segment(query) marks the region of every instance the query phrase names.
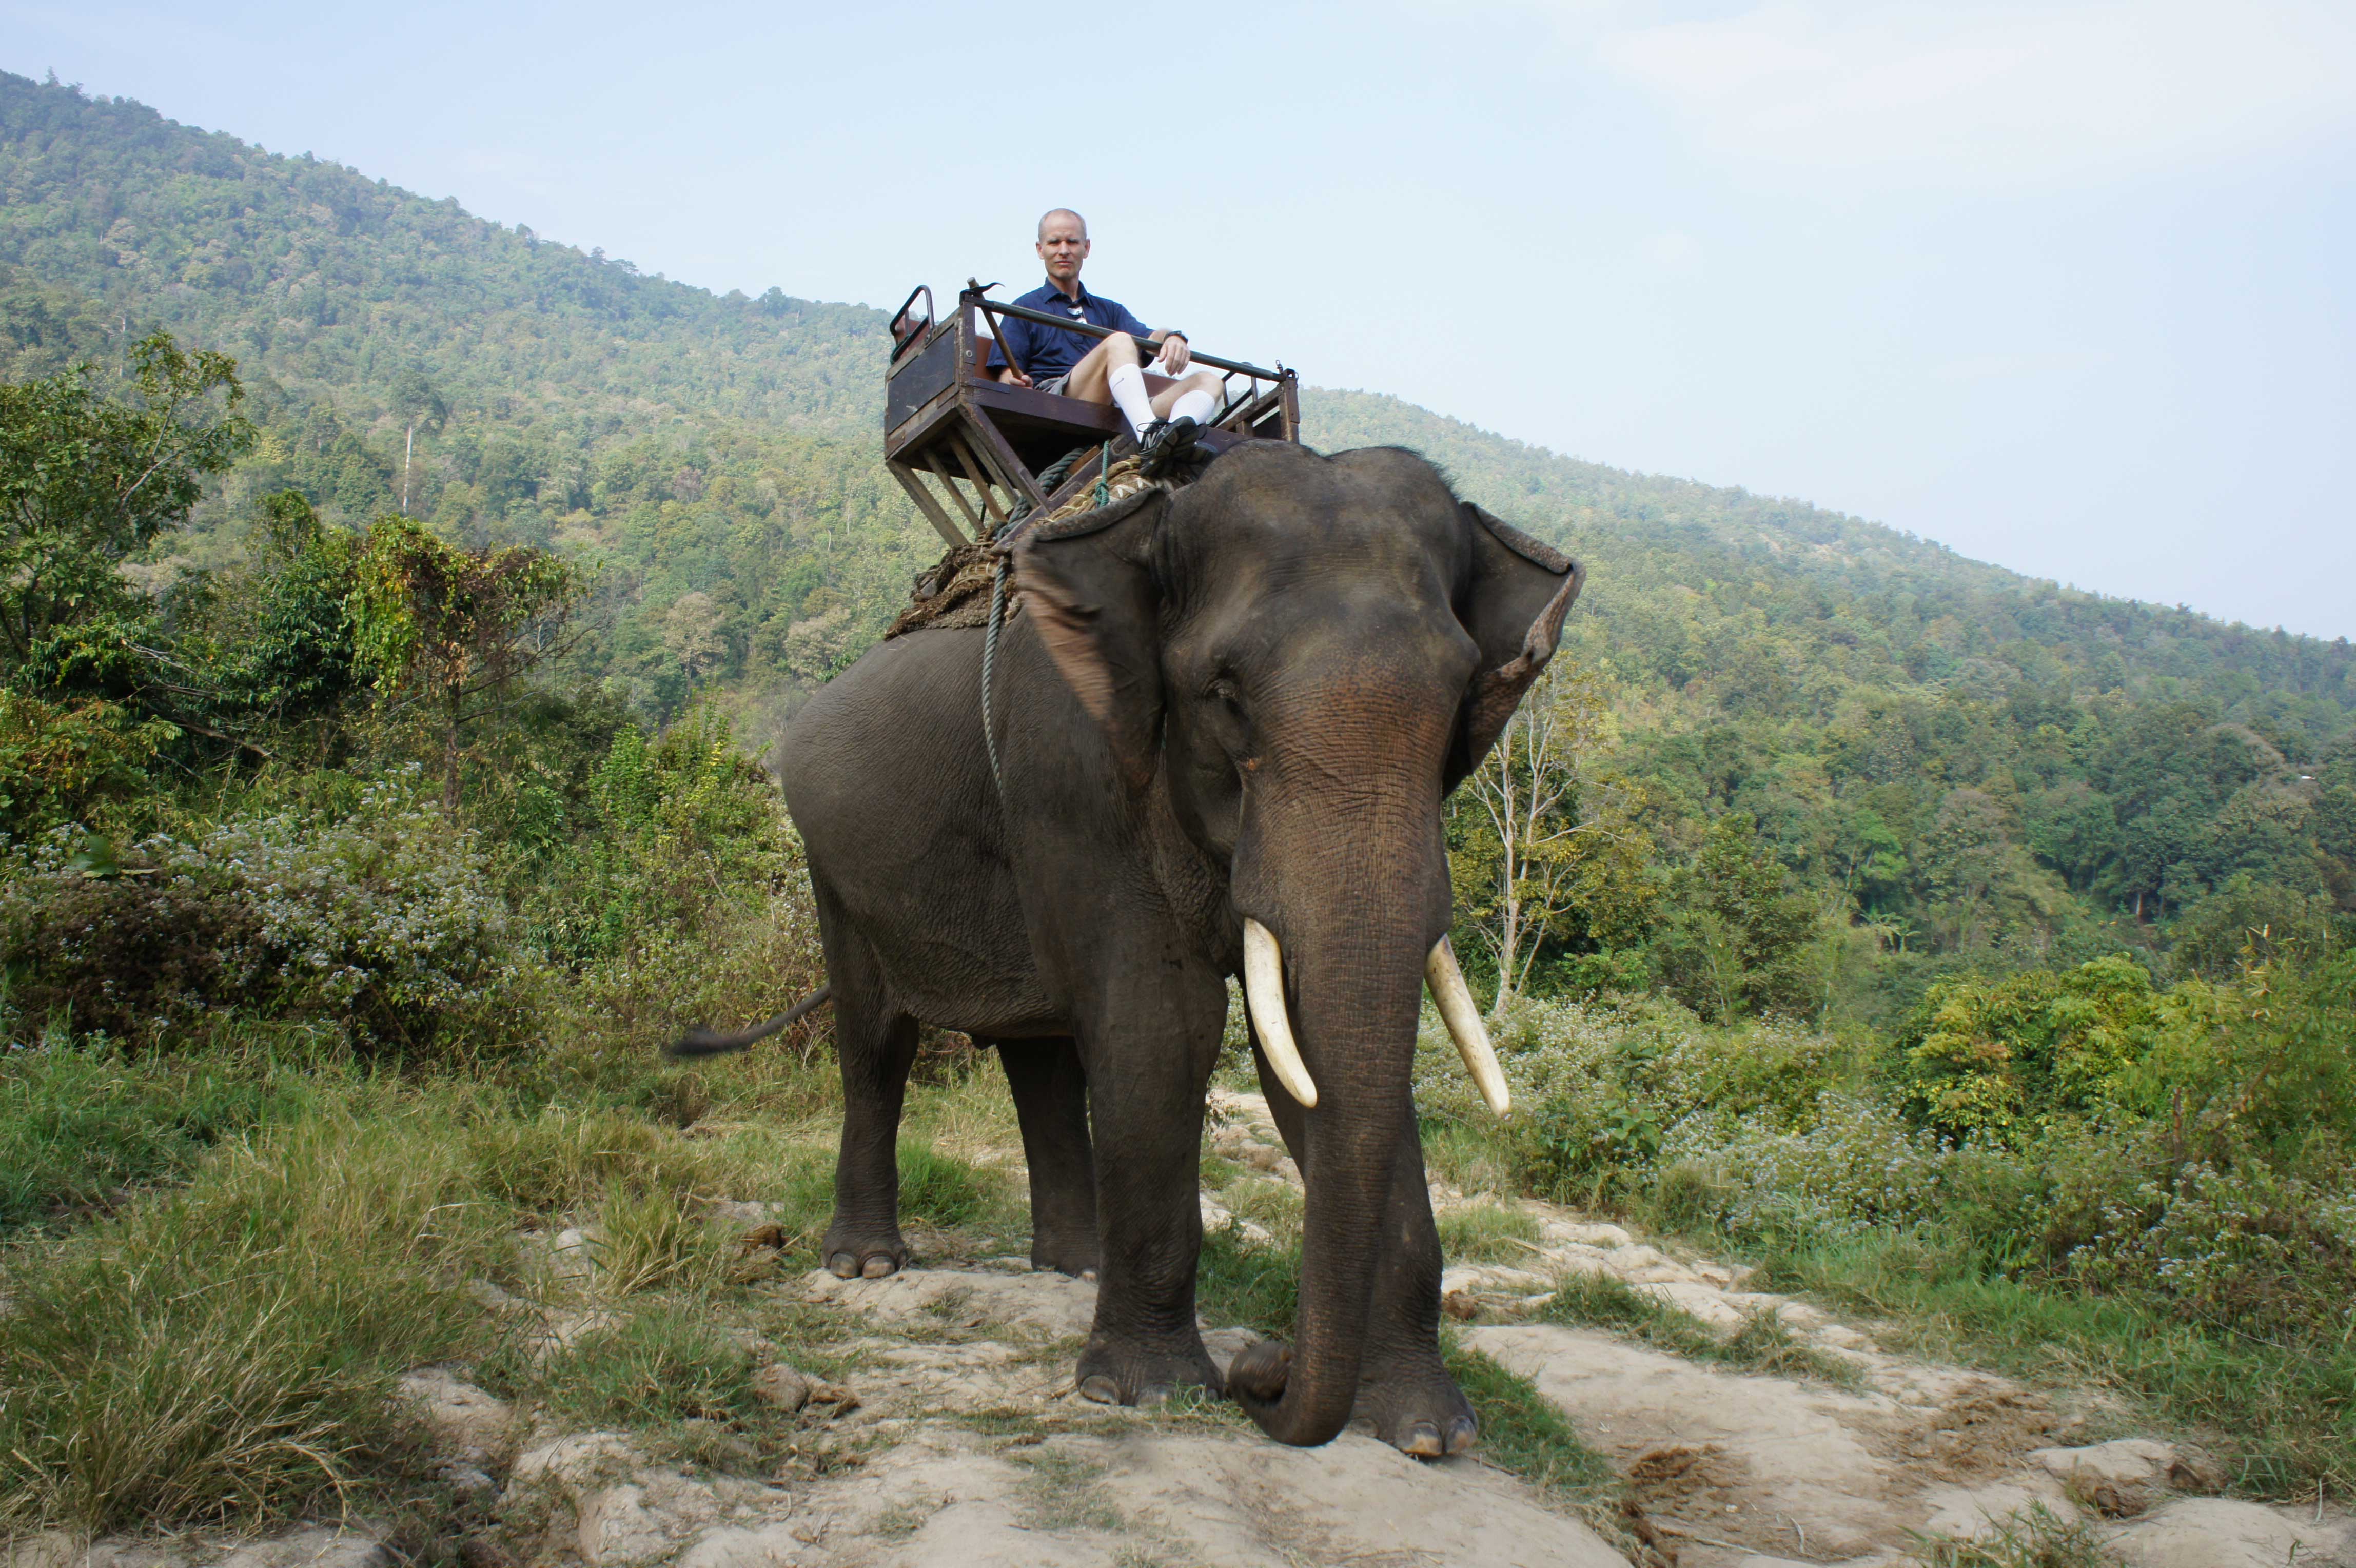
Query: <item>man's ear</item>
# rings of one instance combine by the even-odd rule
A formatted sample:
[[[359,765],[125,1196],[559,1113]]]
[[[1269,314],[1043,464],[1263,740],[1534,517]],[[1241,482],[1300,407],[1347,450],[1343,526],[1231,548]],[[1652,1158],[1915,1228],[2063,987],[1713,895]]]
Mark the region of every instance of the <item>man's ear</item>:
[[[1469,502],[1459,504],[1470,540],[1470,566],[1456,609],[1461,623],[1480,648],[1480,662],[1467,693],[1443,785],[1450,791],[1478,766],[1504,729],[1525,693],[1554,654],[1563,620],[1584,584],[1585,571],[1580,564]]]
[[[1155,541],[1168,505],[1168,492],[1157,488],[1059,523],[1043,523],[1021,532],[1010,547],[1014,585],[1056,669],[1105,733],[1126,783],[1141,789],[1152,778],[1163,708],[1161,671],[1160,593],[1151,570]]]

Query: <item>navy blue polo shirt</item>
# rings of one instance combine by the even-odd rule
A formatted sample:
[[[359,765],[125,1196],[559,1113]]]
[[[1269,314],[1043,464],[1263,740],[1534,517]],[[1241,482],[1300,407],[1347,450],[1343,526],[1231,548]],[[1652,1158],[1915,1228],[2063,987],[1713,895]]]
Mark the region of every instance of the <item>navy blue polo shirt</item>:
[[[1000,321],[1006,344],[1026,373],[1038,382],[1066,374],[1099,341],[1096,338],[1007,317]],[[1077,301],[1066,295],[1051,281],[1012,302],[1026,308],[1083,319],[1094,325],[1146,337],[1151,329],[1119,303],[1088,293],[1082,285]],[[988,365],[993,371],[1005,365],[1005,360],[992,341]]]

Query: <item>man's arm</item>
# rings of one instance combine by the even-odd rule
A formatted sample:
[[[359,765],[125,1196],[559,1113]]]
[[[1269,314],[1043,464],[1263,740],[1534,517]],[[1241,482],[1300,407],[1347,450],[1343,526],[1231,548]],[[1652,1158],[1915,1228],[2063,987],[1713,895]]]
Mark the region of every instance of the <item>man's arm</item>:
[[[1120,319],[1114,324],[1119,330],[1141,337],[1162,348],[1155,362],[1158,372],[1173,376],[1183,373],[1190,359],[1190,343],[1184,332],[1173,329],[1151,330],[1124,306],[1119,306]]]

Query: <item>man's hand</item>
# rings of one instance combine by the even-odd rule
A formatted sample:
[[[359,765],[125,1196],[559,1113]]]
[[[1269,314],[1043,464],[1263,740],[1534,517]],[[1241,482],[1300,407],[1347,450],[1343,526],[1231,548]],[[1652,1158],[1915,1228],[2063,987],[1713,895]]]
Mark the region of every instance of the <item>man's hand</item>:
[[[1152,339],[1162,346],[1156,362],[1160,373],[1174,377],[1183,374],[1192,357],[1188,339],[1182,334],[1165,330],[1152,334]]]
[[[1033,379],[1028,374],[1010,365],[1000,368],[999,380],[1003,383],[1013,384],[1025,388],[1030,388],[1033,385]]]

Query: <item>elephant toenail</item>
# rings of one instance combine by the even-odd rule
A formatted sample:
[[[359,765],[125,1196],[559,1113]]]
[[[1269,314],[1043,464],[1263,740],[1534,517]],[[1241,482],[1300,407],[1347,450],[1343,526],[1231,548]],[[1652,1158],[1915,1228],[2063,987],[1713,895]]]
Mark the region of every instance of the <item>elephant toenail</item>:
[[[1095,1283],[1098,1279],[1098,1271],[1092,1267],[1080,1272],[1078,1278],[1087,1283]]]
[[[1078,1383],[1078,1391],[1082,1397],[1093,1402],[1111,1404],[1119,1402],[1119,1389],[1114,1380],[1107,1376],[1099,1374],[1086,1377]]]
[[[837,1252],[830,1255],[828,1265],[830,1273],[840,1278],[848,1279],[857,1277],[860,1273],[859,1260],[851,1252]]]
[[[1404,1452],[1419,1458],[1438,1458],[1443,1455],[1443,1444],[1438,1429],[1430,1423],[1419,1422],[1411,1425],[1404,1434],[1399,1445]]]
[[[867,1259],[861,1271],[865,1278],[875,1279],[885,1277],[896,1272],[899,1265],[894,1260],[887,1256],[877,1255]]]
[[[1478,1423],[1473,1420],[1461,1417],[1451,1423],[1447,1444],[1447,1453],[1451,1455],[1460,1455],[1471,1451],[1478,1444]]]
[[[1136,1402],[1141,1407],[1153,1408],[1166,1405],[1173,1395],[1174,1389],[1169,1384],[1151,1384],[1142,1390]]]

